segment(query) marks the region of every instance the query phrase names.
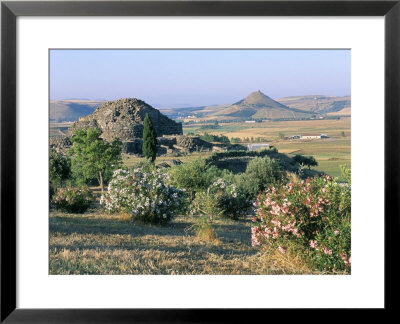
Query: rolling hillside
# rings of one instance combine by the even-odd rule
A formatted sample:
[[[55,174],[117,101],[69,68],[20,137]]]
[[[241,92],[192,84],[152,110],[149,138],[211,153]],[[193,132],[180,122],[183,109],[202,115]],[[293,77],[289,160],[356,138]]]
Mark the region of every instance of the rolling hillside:
[[[351,96],[337,97],[317,95],[309,95],[307,96],[299,96],[287,97],[278,99],[279,102],[291,108],[297,109],[310,112],[332,115],[351,115]]]
[[[84,100],[50,100],[50,121],[62,122],[71,121],[75,121],[84,116],[92,114],[98,106],[100,106],[104,101]]]

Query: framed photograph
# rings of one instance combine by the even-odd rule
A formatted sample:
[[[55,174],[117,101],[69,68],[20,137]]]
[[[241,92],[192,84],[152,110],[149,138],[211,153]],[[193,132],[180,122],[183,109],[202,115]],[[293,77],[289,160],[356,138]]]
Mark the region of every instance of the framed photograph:
[[[399,233],[399,111],[400,3],[396,1],[49,1],[1,1],[1,321],[6,323],[33,322],[232,322],[238,315],[263,316],[270,309],[394,309],[394,300],[389,297],[398,283],[392,262]]]

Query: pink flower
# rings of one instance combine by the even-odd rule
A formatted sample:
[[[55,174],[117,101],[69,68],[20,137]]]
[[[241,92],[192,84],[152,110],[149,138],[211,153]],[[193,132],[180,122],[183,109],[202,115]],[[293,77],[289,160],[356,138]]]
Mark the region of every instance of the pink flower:
[[[330,255],[332,254],[332,250],[328,249],[325,247],[324,246],[323,250],[325,254]]]
[[[259,230],[258,227],[252,227],[251,231],[252,231],[251,241],[251,245],[253,246],[257,246],[261,244],[260,240],[259,242],[258,234]]]
[[[318,248],[317,241],[315,240],[310,240],[309,243],[310,247],[316,249]]]
[[[335,230],[334,233],[335,235],[339,235],[341,233],[337,230]]]
[[[350,266],[351,264],[351,257],[347,258],[347,257],[346,253],[342,252],[341,254],[340,252],[340,256],[346,266]]]
[[[287,248],[285,247],[283,247],[279,246],[278,249],[281,253],[285,254],[287,252]]]

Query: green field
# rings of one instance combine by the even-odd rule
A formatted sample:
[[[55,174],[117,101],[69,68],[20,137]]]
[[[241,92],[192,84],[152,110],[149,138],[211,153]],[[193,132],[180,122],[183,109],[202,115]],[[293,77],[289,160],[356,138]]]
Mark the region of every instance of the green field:
[[[338,138],[340,139],[327,139],[303,141],[276,141],[272,144],[277,147],[279,152],[287,154],[292,157],[297,154],[314,156],[318,163],[318,166],[313,169],[324,172],[333,176],[340,177],[341,173],[340,169],[340,165],[346,165],[349,169],[351,166],[351,145],[350,138],[346,139]]]

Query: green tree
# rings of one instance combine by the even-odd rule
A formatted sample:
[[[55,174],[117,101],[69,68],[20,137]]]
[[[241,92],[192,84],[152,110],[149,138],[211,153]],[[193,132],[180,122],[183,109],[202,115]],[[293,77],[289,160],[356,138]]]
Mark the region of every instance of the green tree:
[[[72,156],[72,167],[86,180],[93,178],[97,178],[103,194],[104,184],[103,182],[105,173],[113,170],[121,165],[122,161],[121,155],[122,149],[122,144],[120,140],[116,139],[111,143],[108,142],[100,138],[101,132],[98,128],[90,128],[86,129],[75,129],[71,140],[73,145],[69,152]]]
[[[49,177],[50,183],[54,186],[58,186],[62,184],[66,180],[70,178],[71,174],[71,162],[70,158],[59,153],[53,150],[49,151]]]
[[[292,158],[294,162],[298,163],[301,165],[309,166],[308,167],[309,170],[311,166],[318,166],[318,163],[313,156],[308,156],[296,155],[296,156]]]
[[[269,185],[284,181],[285,174],[279,162],[267,156],[265,157],[257,157],[251,160],[248,164],[245,173],[239,174],[236,177],[236,182],[239,188],[251,199],[255,199],[260,192],[266,189]]]
[[[143,144],[142,148],[143,154],[147,159],[151,159],[152,162],[154,162],[156,158],[157,148],[157,140],[156,133],[153,126],[152,122],[147,112],[144,120],[143,139]]]
[[[191,162],[187,162],[176,166],[170,169],[169,173],[170,179],[170,183],[175,186],[179,188],[184,188],[188,192],[190,196],[190,200],[192,200],[196,191],[206,190],[211,184],[221,173],[218,169],[214,166],[209,167],[204,159],[199,158]]]
[[[206,132],[204,132],[203,135],[200,136],[201,139],[208,142],[214,142],[214,136],[209,134]]]
[[[53,150],[50,150],[49,155],[49,197],[51,201],[53,195],[56,191],[57,187],[64,185],[66,180],[68,180],[71,176],[71,161],[69,157],[59,153]]]

